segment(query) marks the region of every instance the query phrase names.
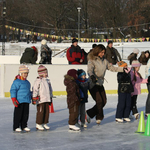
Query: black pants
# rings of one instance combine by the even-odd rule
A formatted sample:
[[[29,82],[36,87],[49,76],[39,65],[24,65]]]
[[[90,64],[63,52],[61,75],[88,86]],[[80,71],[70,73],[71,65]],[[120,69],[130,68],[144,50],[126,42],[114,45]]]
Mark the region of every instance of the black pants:
[[[137,101],[137,95],[133,95],[131,98],[131,107],[132,115],[136,114],[137,112],[138,114],[137,105],[136,107]]]
[[[93,108],[92,108],[88,110],[87,111],[88,116],[91,118],[95,117],[96,115],[96,120],[103,120],[104,116],[103,111],[103,107],[105,106],[106,102],[106,95],[104,87],[102,86],[95,85],[92,89],[89,90],[92,97],[95,101],[96,103]]]
[[[131,94],[129,93],[118,93],[118,102],[116,114],[116,118],[121,118],[119,119],[124,118],[129,118],[129,116],[131,109]]]
[[[148,84],[147,83],[148,94],[146,104],[146,111],[144,111],[148,114],[150,114],[150,85]]]
[[[14,129],[21,127],[22,131],[26,126],[27,128],[27,124],[29,116],[29,103],[23,103],[19,104],[19,106],[14,108],[14,112],[13,127],[14,132],[16,130]]]

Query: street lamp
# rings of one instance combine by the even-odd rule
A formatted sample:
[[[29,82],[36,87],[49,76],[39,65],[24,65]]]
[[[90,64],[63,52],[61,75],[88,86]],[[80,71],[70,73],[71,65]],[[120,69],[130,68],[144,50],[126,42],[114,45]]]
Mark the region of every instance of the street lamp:
[[[5,39],[6,33],[5,28],[5,24],[6,10],[6,2],[7,1],[3,0],[3,15],[2,13],[3,21],[2,19],[3,23],[3,35],[2,48],[2,55],[5,55]]]
[[[77,8],[78,12],[78,41],[80,41],[80,13],[81,7],[79,7]]]

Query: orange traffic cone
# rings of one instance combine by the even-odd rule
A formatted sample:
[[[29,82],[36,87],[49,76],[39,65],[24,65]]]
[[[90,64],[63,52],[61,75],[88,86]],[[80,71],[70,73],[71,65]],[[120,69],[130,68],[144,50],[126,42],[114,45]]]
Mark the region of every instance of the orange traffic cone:
[[[51,103],[51,105],[49,107],[49,113],[54,113],[53,103]]]

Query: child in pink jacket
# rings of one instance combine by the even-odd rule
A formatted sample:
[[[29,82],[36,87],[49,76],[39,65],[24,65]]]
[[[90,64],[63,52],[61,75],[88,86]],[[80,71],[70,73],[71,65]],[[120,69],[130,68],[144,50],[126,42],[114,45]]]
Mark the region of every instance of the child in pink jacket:
[[[47,130],[51,128],[46,124],[49,122],[49,105],[51,104],[53,95],[52,93],[52,89],[50,81],[48,77],[48,72],[46,67],[42,65],[41,64],[38,68],[38,72],[39,76],[35,81],[33,87],[33,102],[31,103],[36,104],[37,102],[37,106],[36,123],[36,128],[39,130],[44,130],[44,127]]]
[[[134,114],[135,119],[138,119],[139,118],[139,114],[137,108],[137,104],[136,106],[137,102],[137,97],[140,93],[141,95],[141,84],[143,83],[147,83],[147,79],[143,79],[139,72],[138,72],[140,68],[141,65],[138,60],[134,60],[132,63],[132,67],[130,72],[131,76],[131,80],[134,88],[134,92],[131,93],[131,109],[133,116]]]

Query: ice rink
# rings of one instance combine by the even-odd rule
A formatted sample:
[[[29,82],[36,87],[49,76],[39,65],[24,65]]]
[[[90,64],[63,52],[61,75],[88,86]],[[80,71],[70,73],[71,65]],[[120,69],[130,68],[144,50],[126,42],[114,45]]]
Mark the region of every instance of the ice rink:
[[[99,126],[95,124],[95,119],[92,119],[92,122],[89,124],[87,129],[81,129],[81,132],[77,133],[72,133],[68,132],[68,111],[66,103],[66,96],[60,96],[53,99],[53,102],[55,113],[51,114],[49,119],[50,123],[48,125],[52,128],[48,131],[36,131],[35,125],[36,111],[36,106],[30,104],[30,113],[29,117],[28,126],[32,131],[29,133],[14,133],[12,129],[13,115],[13,110],[14,108],[10,98],[0,98],[1,105],[0,106],[0,149],[3,150],[150,150],[150,137],[146,137],[142,135],[135,133],[138,127],[139,120],[133,120],[129,123],[124,123],[120,124],[115,122],[115,116],[117,101],[117,95],[107,95],[107,103],[104,109],[105,118],[104,119]],[[137,104],[139,112],[141,111],[145,111],[145,105],[147,94],[143,94],[138,97],[138,104]],[[89,97],[89,103],[85,106],[88,108],[92,107],[95,104],[91,97]],[[146,118],[145,121],[146,124]]]

